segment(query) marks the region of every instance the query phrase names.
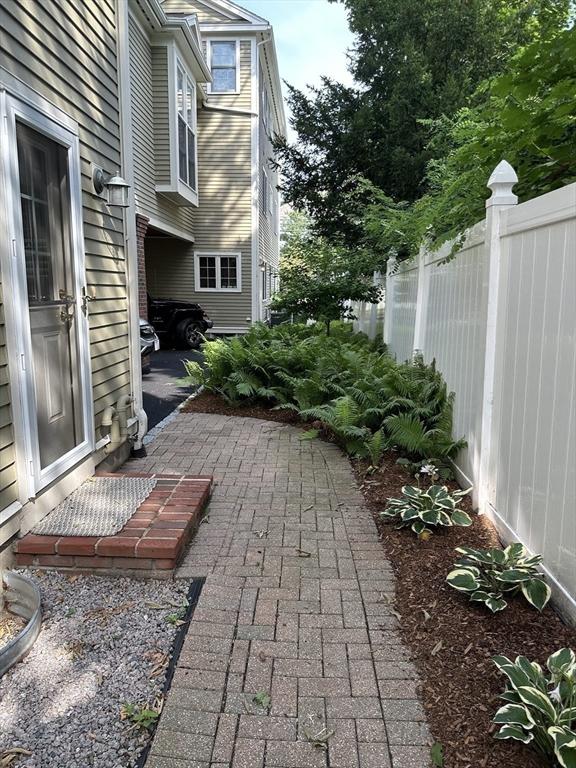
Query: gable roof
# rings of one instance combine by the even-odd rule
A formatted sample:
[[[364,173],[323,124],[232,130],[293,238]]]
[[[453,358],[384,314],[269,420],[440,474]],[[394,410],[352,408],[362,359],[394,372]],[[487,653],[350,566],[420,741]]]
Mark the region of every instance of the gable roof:
[[[267,20],[243,8],[230,0],[196,0],[203,5],[227,17],[231,20],[238,20],[246,23],[260,25],[266,25],[270,23]]]

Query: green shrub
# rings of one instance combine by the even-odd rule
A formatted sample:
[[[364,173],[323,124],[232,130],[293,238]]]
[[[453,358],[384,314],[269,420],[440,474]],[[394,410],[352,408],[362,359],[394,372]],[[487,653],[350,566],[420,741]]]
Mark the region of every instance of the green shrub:
[[[571,649],[564,648],[551,655],[546,662],[548,674],[537,664],[519,655],[514,662],[503,656],[493,656],[494,663],[508,678],[507,687],[501,697],[506,703],[497,712],[493,721],[500,726],[496,739],[512,739],[530,745],[546,759],[548,765],[569,768],[576,766],[576,656]]]
[[[458,502],[472,490],[450,492],[446,486],[432,485],[426,490],[412,486],[403,486],[402,491],[402,498],[395,498],[389,499],[385,510],[380,513],[381,519],[399,522],[398,528],[410,526],[413,532],[420,536],[431,532],[431,529],[444,526],[468,526],[472,524],[471,518],[462,510],[458,509]]]
[[[405,455],[416,460],[426,460],[433,456],[436,464],[446,466],[464,444],[451,438],[453,398],[434,364],[426,366],[420,357],[410,363],[397,364],[385,351],[381,343],[371,342],[363,334],[355,334],[349,324],[335,323],[330,337],[326,337],[321,325],[282,325],[271,329],[263,325],[255,325],[245,336],[208,342],[204,346],[205,366],[192,362],[185,363],[189,381],[221,396],[228,402],[237,406],[259,402],[272,407],[294,410],[304,421],[321,422],[323,430],[330,432],[350,455],[367,458],[376,466],[385,450],[395,448]]]
[[[503,550],[497,548],[478,550],[460,546],[456,551],[464,556],[455,562],[455,568],[448,574],[447,581],[451,586],[459,591],[469,594],[470,600],[482,602],[493,612],[503,610],[507,605],[504,595],[511,597],[521,592],[530,603],[541,612],[550,598],[551,591],[536,567],[543,561],[540,555],[530,556],[521,543],[514,543]]]

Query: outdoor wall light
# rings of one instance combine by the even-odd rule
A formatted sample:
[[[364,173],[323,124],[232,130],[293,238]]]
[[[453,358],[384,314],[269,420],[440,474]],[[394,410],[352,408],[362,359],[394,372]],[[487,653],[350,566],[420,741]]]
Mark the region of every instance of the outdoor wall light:
[[[93,183],[96,194],[101,195],[107,189],[107,206],[112,207],[127,208],[129,204],[128,201],[128,195],[129,185],[121,176],[117,175],[112,176],[99,167],[95,167],[93,173]]]

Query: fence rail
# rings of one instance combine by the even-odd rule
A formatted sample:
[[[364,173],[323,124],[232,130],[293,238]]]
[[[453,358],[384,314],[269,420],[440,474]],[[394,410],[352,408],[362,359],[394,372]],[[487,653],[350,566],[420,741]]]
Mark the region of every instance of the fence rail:
[[[558,601],[573,618],[576,614],[576,183],[519,205],[511,190],[517,178],[508,163],[500,163],[488,183],[493,193],[487,204],[487,219],[472,228],[456,257],[446,262],[451,244],[436,253],[421,252],[417,263],[402,265],[390,264],[387,270],[384,339],[398,360],[409,359],[417,349],[429,363],[434,358],[450,389],[455,391],[454,436],[464,436],[468,445],[455,462],[463,480],[474,486],[475,500],[481,512],[491,516],[505,541],[520,540],[533,552],[541,552]]]

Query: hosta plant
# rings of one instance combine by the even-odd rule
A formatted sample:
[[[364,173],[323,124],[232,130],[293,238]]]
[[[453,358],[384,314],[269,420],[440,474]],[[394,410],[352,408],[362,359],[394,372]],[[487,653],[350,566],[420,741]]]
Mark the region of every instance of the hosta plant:
[[[402,497],[389,499],[385,510],[380,515],[385,520],[398,521],[398,528],[409,526],[414,532],[420,536],[430,533],[432,529],[442,526],[469,526],[473,522],[467,513],[457,507],[461,500],[470,490],[450,492],[446,486],[431,485],[427,490],[412,486],[403,486],[402,491]]]
[[[537,567],[543,559],[540,555],[530,556],[521,543],[514,543],[504,549],[495,548],[480,550],[460,546],[455,550],[463,556],[456,561],[454,569],[447,575],[447,582],[455,589],[469,595],[471,601],[483,602],[493,613],[502,610],[508,605],[504,598],[521,593],[539,611],[543,610],[551,595],[550,589],[543,579]]]
[[[516,740],[531,746],[544,757],[548,765],[569,768],[576,768],[576,654],[570,649],[564,648],[551,655],[546,662],[547,672],[538,664],[519,655],[514,662],[503,656],[497,656],[492,659],[500,671],[508,677],[507,688],[501,697],[506,702],[496,713],[493,721],[501,727],[495,738]]]

